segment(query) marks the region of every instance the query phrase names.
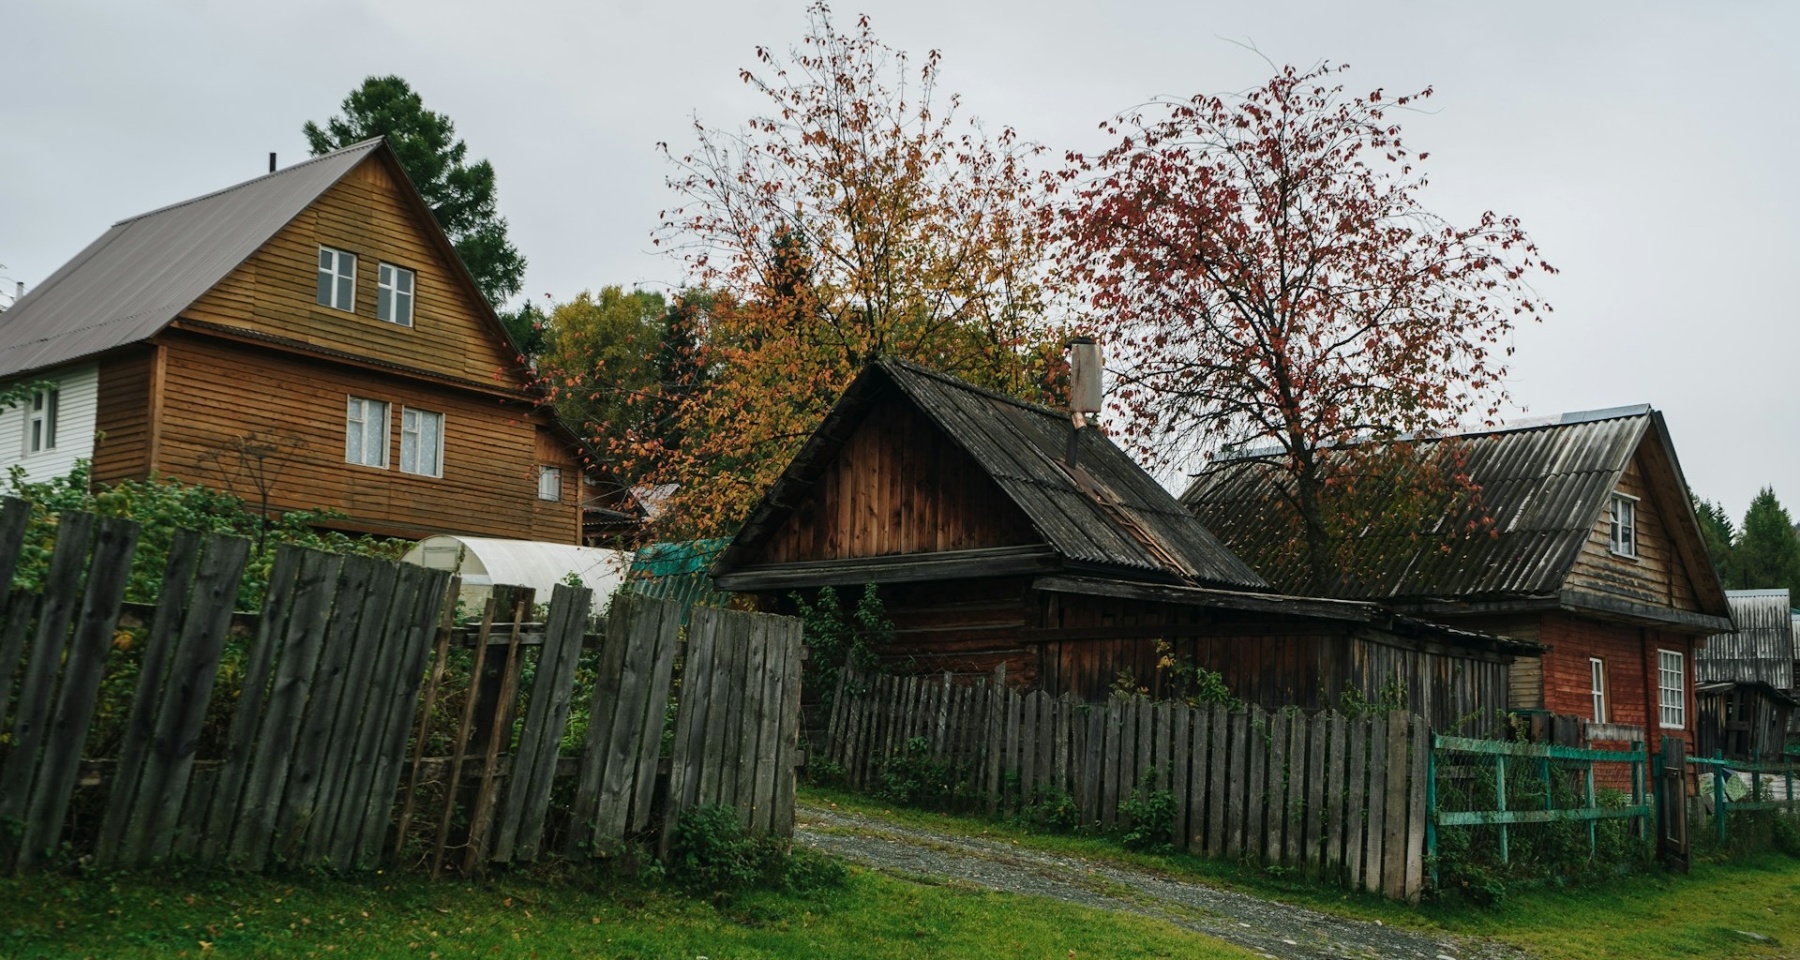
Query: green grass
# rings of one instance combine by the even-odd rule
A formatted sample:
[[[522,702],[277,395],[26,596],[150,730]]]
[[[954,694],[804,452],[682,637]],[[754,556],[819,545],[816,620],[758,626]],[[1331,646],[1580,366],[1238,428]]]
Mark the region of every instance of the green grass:
[[[1076,907],[1055,901],[952,888],[855,870],[844,885],[804,895],[757,893],[722,906],[678,894],[664,885],[540,875],[518,875],[476,883],[434,883],[415,877],[305,877],[282,879],[214,874],[163,877],[147,874],[97,878],[53,876],[0,880],[0,958],[269,957],[447,958],[484,956],[615,958],[946,958],[1248,958],[1254,955],[1162,922]]]
[[[1237,863],[1178,854],[1131,853],[1107,837],[1042,832],[1016,823],[903,809],[837,790],[803,789],[803,802],[825,804],[947,834],[990,838],[1042,851],[1144,868],[1349,917],[1406,927],[1501,940],[1521,947],[1546,960],[1725,958],[1800,957],[1800,859],[1771,852],[1726,861],[1697,862],[1687,877],[1658,871],[1621,877],[1596,887],[1571,889],[1543,886],[1514,891],[1497,907],[1480,907],[1455,896],[1414,908],[1368,895],[1358,894]],[[1773,937],[1772,944],[1746,938],[1738,930]]]

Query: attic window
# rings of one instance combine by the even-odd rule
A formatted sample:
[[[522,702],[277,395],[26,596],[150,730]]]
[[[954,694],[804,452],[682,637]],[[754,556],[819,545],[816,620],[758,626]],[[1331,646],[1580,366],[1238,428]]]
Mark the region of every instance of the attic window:
[[[1621,493],[1615,493],[1611,498],[1609,511],[1610,549],[1613,554],[1625,557],[1637,557],[1636,521],[1635,515],[1637,498]]]
[[[379,263],[378,271],[377,319],[398,325],[409,327],[413,325],[413,308],[415,277],[415,271],[385,263]]]
[[[354,312],[354,287],[356,260],[355,254],[333,248],[321,246],[319,252],[317,294],[317,303],[346,312]]]

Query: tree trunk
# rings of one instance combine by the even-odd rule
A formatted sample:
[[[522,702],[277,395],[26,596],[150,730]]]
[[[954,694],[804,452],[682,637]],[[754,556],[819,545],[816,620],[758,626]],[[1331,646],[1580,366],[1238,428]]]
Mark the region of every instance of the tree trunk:
[[[1324,521],[1321,497],[1324,483],[1319,475],[1319,463],[1311,451],[1301,448],[1295,452],[1296,474],[1296,499],[1303,527],[1308,574],[1308,589],[1313,595],[1328,596],[1333,585],[1335,568],[1330,553],[1330,545]]]

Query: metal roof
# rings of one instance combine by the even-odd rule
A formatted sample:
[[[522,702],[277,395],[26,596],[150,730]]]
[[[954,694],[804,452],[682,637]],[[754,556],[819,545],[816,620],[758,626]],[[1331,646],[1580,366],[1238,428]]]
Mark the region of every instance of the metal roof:
[[[1480,508],[1494,523],[1493,536],[1421,537],[1407,531],[1360,535],[1350,544],[1348,570],[1326,595],[1370,599],[1479,599],[1551,594],[1560,589],[1631,459],[1648,435],[1660,441],[1673,488],[1682,491],[1683,503],[1668,509],[1686,509],[1685,484],[1660,415],[1647,406],[1632,406],[1457,434],[1465,470],[1479,487]],[[1248,556],[1264,556],[1269,535],[1292,529],[1278,468],[1264,460],[1226,459],[1211,465],[1182,496],[1182,501],[1229,546]],[[1260,571],[1280,587],[1299,590],[1308,580],[1304,557],[1295,555],[1268,561]],[[1680,536],[1681,519],[1670,515],[1668,523]],[[1439,531],[1466,518],[1444,517]],[[1443,442],[1442,437],[1413,440],[1421,445]]]
[[[381,144],[379,139],[360,143],[229,188],[120,221],[0,316],[0,378],[59,365],[150,338],[221,280]]]
[[[896,390],[970,456],[1028,518],[1045,542],[1066,561],[1132,573],[1162,581],[1265,589],[1268,583],[1216,538],[1099,429],[1081,430],[1076,468],[1063,463],[1070,423],[1066,412],[1017,400],[907,362],[884,358],[866,367],[763,499],[713,570],[715,575],[748,564],[762,541],[772,535],[871,407]]]
[[[1796,656],[1795,623],[1789,604],[1788,589],[1726,591],[1736,631],[1709,636],[1695,656],[1696,682],[1759,681],[1784,689],[1794,687],[1794,668]]]

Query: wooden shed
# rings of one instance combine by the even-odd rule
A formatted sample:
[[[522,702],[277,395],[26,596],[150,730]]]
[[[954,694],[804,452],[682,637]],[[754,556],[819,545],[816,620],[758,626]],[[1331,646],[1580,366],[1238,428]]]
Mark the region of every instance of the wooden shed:
[[[880,360],[862,371],[712,567],[719,588],[754,595],[765,609],[791,610],[795,594],[876,583],[897,634],[882,654],[902,669],[984,675],[1003,662],[1013,682],[1096,700],[1120,683],[1167,695],[1177,678],[1169,663],[1189,663],[1219,672],[1235,695],[1269,708],[1337,706],[1347,690],[1364,699],[1400,695],[1439,725],[1506,704],[1508,664],[1539,647],[1393,614],[1375,603],[1282,596],[1230,551],[1098,428],[1077,430],[1069,459],[1071,422],[1067,412],[1015,400],[900,360]]]
[[[1697,749],[1700,756],[1713,756],[1716,751],[1729,759],[1755,761],[1781,760],[1787,744],[1787,734],[1800,702],[1785,692],[1766,683],[1755,681],[1724,681],[1699,684],[1696,690],[1697,714]]]

